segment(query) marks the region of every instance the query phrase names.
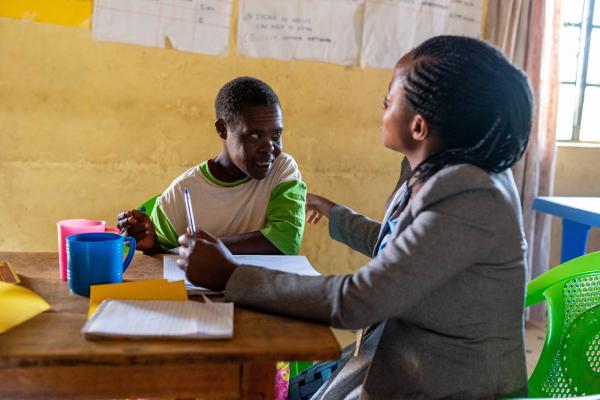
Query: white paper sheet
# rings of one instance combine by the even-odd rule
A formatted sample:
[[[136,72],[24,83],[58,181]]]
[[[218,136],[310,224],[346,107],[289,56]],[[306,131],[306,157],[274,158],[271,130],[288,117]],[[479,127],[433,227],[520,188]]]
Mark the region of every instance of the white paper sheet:
[[[94,0],[93,26],[92,30],[94,38],[98,40],[120,42],[161,48],[172,47],[178,50],[217,55],[224,54],[227,50],[230,31],[232,8],[233,0]]]
[[[425,40],[436,35],[446,34],[476,37],[480,36],[483,7],[481,0],[366,0],[364,18],[364,27],[362,45],[362,56],[367,66],[386,68],[393,68],[400,57]]]
[[[233,303],[201,303],[193,301],[169,301],[157,300],[153,301],[135,300],[105,300],[87,323],[83,326],[82,333],[87,337],[164,338],[183,338],[214,339],[231,338],[233,334],[233,315],[234,307]]]
[[[312,266],[305,256],[285,256],[263,255],[239,255],[235,257],[239,263],[249,265],[263,267],[268,269],[310,276],[316,276],[320,275]],[[176,262],[177,256],[173,256],[165,255],[163,261],[164,270],[163,271],[163,277],[169,281],[184,280],[188,291],[194,293],[194,292],[203,293],[210,292],[210,290],[202,287],[195,286],[187,280],[183,271],[177,267]]]
[[[364,0],[240,0],[240,4],[237,41],[239,50],[244,56],[259,57],[267,57],[279,59],[301,59],[322,61],[346,65],[357,64],[359,59],[364,7]]]

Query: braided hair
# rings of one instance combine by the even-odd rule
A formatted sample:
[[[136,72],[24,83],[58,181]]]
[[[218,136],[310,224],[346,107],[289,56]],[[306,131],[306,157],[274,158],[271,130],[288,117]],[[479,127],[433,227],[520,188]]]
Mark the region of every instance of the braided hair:
[[[433,134],[438,136],[442,144],[442,149],[431,154],[412,171],[410,182],[423,182],[446,166],[464,163],[473,164],[489,172],[500,172],[510,167],[520,159],[526,150],[531,129],[533,100],[527,76],[521,70],[514,66],[497,50],[480,40],[456,36],[438,36],[427,40],[413,50],[402,60],[406,68],[403,78],[406,99],[412,111],[423,116],[429,125]]]
[[[238,77],[226,83],[219,91],[215,100],[215,109],[217,119],[222,119],[227,123],[233,122],[241,112],[244,106],[280,106],[280,102],[278,96],[270,86],[261,80],[251,77]]]

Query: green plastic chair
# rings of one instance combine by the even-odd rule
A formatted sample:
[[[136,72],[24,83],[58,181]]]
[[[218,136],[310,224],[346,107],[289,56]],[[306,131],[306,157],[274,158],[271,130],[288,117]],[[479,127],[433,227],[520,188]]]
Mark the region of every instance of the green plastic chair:
[[[289,379],[290,381],[301,373],[305,370],[313,365],[313,361],[293,361],[289,363],[290,373]]]
[[[600,393],[600,252],[594,252],[571,260],[553,268],[530,282],[527,287],[526,306],[530,306],[546,300],[548,307],[548,321],[545,340],[540,357],[528,382],[528,397],[560,398],[565,397],[587,396]]]

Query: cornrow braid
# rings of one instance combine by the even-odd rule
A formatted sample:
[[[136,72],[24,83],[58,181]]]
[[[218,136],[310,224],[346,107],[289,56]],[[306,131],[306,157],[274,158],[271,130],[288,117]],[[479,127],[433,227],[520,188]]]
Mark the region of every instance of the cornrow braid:
[[[519,69],[514,66],[498,51],[480,40],[456,36],[437,36],[424,42],[409,53],[403,78],[406,100],[413,111],[423,116],[430,126],[432,133],[439,136],[443,150],[432,154],[413,170],[409,182],[423,182],[446,166],[463,163],[473,164],[489,172],[500,172],[510,167],[520,159],[526,150],[531,128],[533,100],[527,76]]]

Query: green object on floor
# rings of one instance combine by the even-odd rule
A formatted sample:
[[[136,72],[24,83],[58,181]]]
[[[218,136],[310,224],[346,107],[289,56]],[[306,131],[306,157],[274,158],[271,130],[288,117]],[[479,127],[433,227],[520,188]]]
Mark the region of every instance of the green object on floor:
[[[289,376],[290,381],[295,377],[297,376],[305,370],[313,365],[313,361],[292,361],[289,366],[290,370],[290,378]]]
[[[600,394],[600,252],[595,252],[573,259],[555,267],[530,282],[527,287],[526,307],[546,300],[548,307],[548,321],[545,341],[540,357],[528,382],[528,397],[570,397]]]

